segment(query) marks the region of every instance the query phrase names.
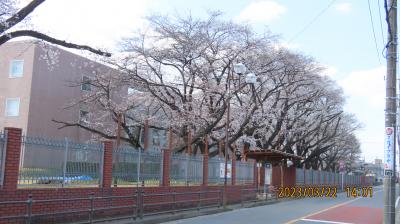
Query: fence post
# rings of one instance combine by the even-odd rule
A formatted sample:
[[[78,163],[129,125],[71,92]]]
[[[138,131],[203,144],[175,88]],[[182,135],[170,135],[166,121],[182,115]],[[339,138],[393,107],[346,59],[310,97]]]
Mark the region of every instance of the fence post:
[[[6,152],[4,171],[3,189],[7,190],[11,190],[13,191],[17,189],[19,172],[20,164],[21,146],[22,134],[22,130],[18,128],[6,127],[5,130],[7,134],[6,144],[7,148],[5,148]]]
[[[139,207],[140,205],[139,214],[140,219],[143,219],[144,205],[144,190],[142,189],[138,191],[140,191],[140,200]]]
[[[208,165],[209,154],[208,143],[208,139],[207,136],[204,140],[205,150],[204,149],[203,162],[203,186],[208,186]]]
[[[62,187],[64,187],[66,174],[67,165],[68,149],[69,149],[68,144],[68,139],[69,138],[65,137],[65,146],[64,157],[63,172],[63,178]]]
[[[140,180],[141,162],[141,151],[142,151],[140,147],[139,146],[138,152],[138,156],[137,165],[136,170],[137,168],[137,187],[139,187]]]
[[[25,223],[30,224],[31,224],[32,210],[32,202],[33,204],[32,194],[30,194],[28,195],[27,206],[27,222]]]
[[[234,156],[232,156],[231,169],[231,182],[232,186],[236,185],[236,157]]]
[[[183,158],[186,158],[186,163],[185,167],[186,165],[185,172],[185,182],[186,186],[189,186],[188,177],[189,167],[189,163],[191,156],[190,158],[190,154],[183,154],[186,156]]]
[[[176,212],[176,193],[174,189],[172,193],[173,201],[173,208],[172,206],[173,214],[177,213]]]
[[[136,220],[138,215],[138,207],[139,209],[138,203],[139,197],[138,190],[135,190],[135,203],[136,203],[133,213],[134,211],[133,215],[134,215],[133,219]]]
[[[89,219],[89,223],[92,224],[93,222],[94,205],[94,194],[92,191],[89,195],[90,204]]]
[[[104,141],[103,143],[104,147],[103,156],[103,162],[102,181],[101,181],[103,189],[104,188],[110,188],[112,183],[112,172],[113,154],[113,143],[110,141]]]
[[[243,197],[243,190],[245,189],[241,189],[240,192],[241,206],[242,208],[244,206]]]
[[[200,211],[201,203],[201,191],[199,191],[198,194],[198,203],[197,210]]]

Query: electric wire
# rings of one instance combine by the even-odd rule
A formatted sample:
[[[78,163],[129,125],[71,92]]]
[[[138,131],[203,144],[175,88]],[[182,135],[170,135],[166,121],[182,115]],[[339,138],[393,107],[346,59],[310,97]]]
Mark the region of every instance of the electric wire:
[[[382,17],[381,12],[380,0],[376,1],[378,2],[378,8],[379,18],[380,26],[382,41],[383,46],[385,46],[385,39],[383,29]]]
[[[375,31],[372,15],[371,7],[370,4],[370,0],[366,1],[368,2],[369,13],[370,19],[373,35],[374,40],[375,44],[376,51],[379,63],[380,64],[382,64],[380,58],[380,53],[379,53],[377,41]]]
[[[303,33],[315,22],[331,7],[336,0],[333,0],[321,11],[307,24],[298,32],[288,41],[289,43],[296,39],[299,36]]]

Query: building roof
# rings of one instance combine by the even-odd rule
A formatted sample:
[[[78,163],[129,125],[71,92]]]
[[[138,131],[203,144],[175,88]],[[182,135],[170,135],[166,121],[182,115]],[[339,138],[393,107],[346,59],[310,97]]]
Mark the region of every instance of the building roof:
[[[275,162],[279,161],[283,159],[297,159],[301,160],[304,159],[303,157],[288,153],[279,150],[271,149],[262,149],[257,147],[255,148],[251,148],[251,150],[245,150],[244,154],[246,158],[249,158],[254,159],[258,161]]]

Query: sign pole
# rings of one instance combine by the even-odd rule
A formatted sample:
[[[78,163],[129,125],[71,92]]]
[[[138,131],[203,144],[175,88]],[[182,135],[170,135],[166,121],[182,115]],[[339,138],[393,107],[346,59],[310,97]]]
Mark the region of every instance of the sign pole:
[[[396,77],[397,55],[397,0],[387,0],[385,3],[385,10],[387,18],[388,28],[388,42],[386,46],[387,73],[386,76],[386,96],[385,119],[385,135],[384,158],[384,211],[383,224],[390,224],[395,223],[395,177],[396,173],[395,166],[396,168],[395,156],[396,150],[394,138],[396,135],[396,100],[397,102],[396,93]]]

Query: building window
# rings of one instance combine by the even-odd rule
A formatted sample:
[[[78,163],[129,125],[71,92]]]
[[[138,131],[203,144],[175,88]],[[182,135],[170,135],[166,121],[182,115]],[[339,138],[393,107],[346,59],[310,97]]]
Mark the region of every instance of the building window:
[[[20,99],[18,98],[8,98],[6,101],[6,116],[19,116]]]
[[[90,78],[86,76],[83,76],[82,80],[81,89],[82,90],[87,91],[91,91],[91,89]]]
[[[88,125],[89,123],[89,112],[82,110],[80,110],[79,119],[80,124],[84,125]]]
[[[10,78],[14,78],[23,77],[23,71],[24,61],[22,60],[12,60],[10,66],[10,71],[9,76]]]

